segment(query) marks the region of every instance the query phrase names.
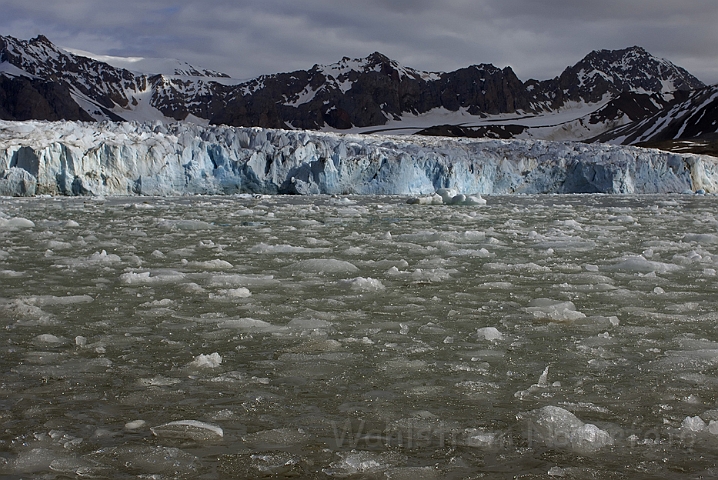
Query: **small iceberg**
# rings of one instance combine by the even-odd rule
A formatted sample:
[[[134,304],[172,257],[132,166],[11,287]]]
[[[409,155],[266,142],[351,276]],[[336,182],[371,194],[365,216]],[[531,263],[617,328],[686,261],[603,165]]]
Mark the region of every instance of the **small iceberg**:
[[[407,203],[415,205],[455,205],[476,206],[485,205],[487,201],[477,194],[470,195],[459,193],[454,190],[445,188],[440,188],[433,194],[429,196],[412,197],[408,199]]]
[[[221,427],[211,424],[194,420],[179,420],[153,427],[150,429],[155,436],[163,438],[184,439],[198,441],[209,441],[219,439],[223,437],[223,431]]]

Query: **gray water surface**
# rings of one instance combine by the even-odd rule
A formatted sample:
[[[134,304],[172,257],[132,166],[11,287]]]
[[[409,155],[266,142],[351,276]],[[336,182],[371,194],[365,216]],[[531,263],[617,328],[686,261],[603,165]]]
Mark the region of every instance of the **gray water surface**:
[[[410,206],[401,197],[237,197],[64,199],[60,197],[0,200],[0,472],[8,478],[413,478],[697,478],[718,474],[718,363],[718,225],[715,196],[489,196],[486,207]]]

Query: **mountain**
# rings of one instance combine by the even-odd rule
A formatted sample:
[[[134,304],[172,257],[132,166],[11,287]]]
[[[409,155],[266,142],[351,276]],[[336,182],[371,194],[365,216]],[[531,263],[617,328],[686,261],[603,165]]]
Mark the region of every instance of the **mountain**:
[[[359,60],[346,58],[332,65],[314,65],[311,69],[263,76],[246,81],[233,80],[223,75],[177,62],[80,55],[58,48],[44,36],[27,41],[0,36],[0,119],[17,120],[37,119],[56,120],[155,120],[280,128],[358,132],[415,133],[485,137],[587,140],[622,126],[648,118],[679,102],[704,85],[683,69],[653,56],[640,47],[594,51],[552,80],[522,82],[510,67],[501,68],[488,64],[477,64],[451,72],[425,72],[406,67],[377,52]]]
[[[71,53],[56,46],[43,35],[28,41],[0,36],[0,118],[16,120],[42,119],[47,120],[115,120],[187,120],[190,108],[202,113],[212,101],[215,86],[221,87],[220,81],[226,77],[216,76],[140,74],[93,59]],[[186,64],[183,73],[203,73],[198,69]]]
[[[468,122],[457,125],[436,125],[416,133],[427,135],[439,135],[504,138],[532,138],[556,140],[588,140],[613,129],[654,115],[676,102],[684,99],[693,91],[706,86],[685,70],[666,60],[656,58],[639,46],[621,50],[599,50],[591,52],[574,66],[566,68],[561,75],[553,79],[544,81],[530,80],[524,84],[533,95],[532,106],[544,113],[539,120],[535,116],[497,121],[489,119],[472,124]]]
[[[712,86],[693,91],[685,100],[675,103],[670,107],[644,119],[616,129],[598,137],[594,140],[610,143],[621,143],[634,144],[638,143],[693,139],[709,136],[714,136],[718,131],[718,86]]]
[[[616,144],[635,145],[666,150],[681,153],[692,153],[710,155],[718,157],[718,85],[700,89],[690,93],[685,100],[674,102],[671,106],[643,119],[609,131],[590,140],[592,142],[598,142]]]

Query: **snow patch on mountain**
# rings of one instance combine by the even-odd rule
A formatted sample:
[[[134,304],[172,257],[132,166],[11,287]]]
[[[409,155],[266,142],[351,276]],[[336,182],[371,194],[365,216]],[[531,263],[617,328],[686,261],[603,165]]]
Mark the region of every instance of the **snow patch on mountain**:
[[[186,62],[176,59],[137,57],[123,57],[97,54],[82,50],[70,48],[64,48],[64,50],[74,55],[93,59],[113,66],[114,67],[127,70],[139,75],[158,75],[196,77],[219,77],[230,78],[227,74],[194,66]]]

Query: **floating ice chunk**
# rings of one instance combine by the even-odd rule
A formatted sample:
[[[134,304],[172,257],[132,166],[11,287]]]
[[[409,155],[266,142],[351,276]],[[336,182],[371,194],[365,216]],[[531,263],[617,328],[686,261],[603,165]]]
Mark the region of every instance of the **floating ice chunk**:
[[[143,378],[139,380],[139,383],[144,386],[169,386],[181,383],[181,380],[175,378],[171,378],[159,376],[149,378]]]
[[[79,223],[71,219],[65,222],[64,226],[70,228],[75,228],[80,226]]]
[[[569,301],[564,302],[543,298],[539,298],[531,301],[526,309],[526,311],[538,319],[544,319],[559,322],[571,322],[576,320],[585,318],[587,316],[581,312],[577,311],[575,305]]]
[[[442,205],[444,202],[441,196],[435,194],[430,196],[414,197],[409,198],[407,202],[408,204],[419,205]]]
[[[87,342],[87,338],[83,336],[76,336],[75,338],[75,342],[76,346],[82,347],[86,346]]]
[[[274,448],[286,448],[293,445],[300,445],[306,443],[309,438],[304,431],[295,429],[284,428],[275,429],[259,431],[242,437],[242,441],[248,444],[256,445],[260,445],[266,449],[267,447]]]
[[[486,200],[479,195],[469,195],[466,199],[464,204],[466,205],[473,206],[486,205]]]
[[[196,478],[200,476],[203,466],[197,457],[180,449],[160,446],[136,445],[125,445],[113,447],[106,447],[93,452],[86,457],[91,460],[113,467],[113,472],[105,472],[101,475],[93,474],[91,469],[89,477],[118,477],[118,472],[130,476],[137,476],[137,472],[142,472],[146,478]]]
[[[713,435],[718,435],[718,421],[714,420],[710,420],[708,426],[708,431]]]
[[[28,473],[45,471],[49,469],[52,462],[58,459],[58,453],[52,450],[45,448],[32,448],[32,449],[20,452],[16,458],[10,464],[13,473],[17,474],[22,473]]]
[[[438,480],[446,477],[441,470],[431,466],[424,467],[397,467],[391,468],[384,472],[384,475],[387,480]]]
[[[279,281],[275,279],[273,275],[243,275],[215,274],[210,276],[208,283],[211,286],[245,286],[270,286],[279,284]]]
[[[332,327],[334,324],[328,321],[316,318],[297,318],[290,321],[287,325],[287,327],[299,329],[307,329],[311,330],[322,329],[326,329]]]
[[[546,266],[541,266],[535,263],[531,262],[523,264],[515,264],[495,263],[492,262],[484,264],[484,267],[490,270],[499,271],[515,272],[538,273],[547,273],[552,270]],[[489,243],[501,243],[497,240],[494,242]]]
[[[293,264],[289,266],[289,269],[295,273],[306,273],[329,274],[351,273],[358,272],[358,268],[350,262],[334,259],[308,259]]]
[[[494,341],[503,340],[504,336],[499,330],[494,327],[485,327],[477,329],[477,333],[478,337],[488,341]]]
[[[451,198],[451,199],[449,203],[452,205],[461,205],[465,204],[467,198],[466,195],[462,194],[458,194]]]
[[[281,245],[269,245],[264,243],[260,243],[249,249],[249,253],[262,254],[285,254],[308,253],[315,253],[328,252],[332,249],[326,248],[310,248],[285,244]]]
[[[158,250],[154,250],[151,254],[152,257],[157,258],[164,258],[165,256],[165,255],[162,251]]]
[[[68,305],[84,303],[91,303],[94,301],[93,297],[86,295],[72,295],[64,296],[42,295],[43,296],[29,297],[22,299],[30,304],[41,306],[54,305]]]
[[[655,287],[653,290],[653,293],[660,295],[665,293],[665,291],[663,288],[659,287]]]
[[[445,204],[450,204],[452,199],[459,193],[455,190],[446,188],[441,188],[437,190],[436,191],[436,195],[438,195],[442,198],[442,202]]]
[[[218,259],[214,259],[209,261],[196,261],[188,262],[187,266],[200,269],[207,270],[227,270],[235,268],[232,264],[224,260]]]
[[[235,455],[222,455],[222,464],[219,471],[226,473],[231,472],[230,476],[234,478],[301,478],[306,476],[307,468],[307,462],[302,457],[281,451],[274,452],[246,453]]]
[[[618,317],[614,316],[607,317],[603,316],[591,316],[580,319],[576,319],[576,323],[583,325],[588,325],[604,327],[614,327],[620,325],[620,321]]]
[[[449,203],[452,205],[456,205],[477,206],[486,204],[486,200],[479,195],[471,195],[460,194],[453,196]]]
[[[159,300],[154,300],[150,302],[146,302],[140,305],[141,307],[156,308],[170,307],[175,305],[176,302],[174,300],[167,298]]]
[[[194,420],[179,420],[157,426],[150,429],[155,436],[164,438],[187,439],[197,441],[203,441],[216,440],[223,437],[223,431],[221,427],[211,424]]]
[[[120,275],[120,281],[123,283],[133,285],[143,285],[163,283],[174,283],[183,281],[185,277],[184,274],[177,272],[171,272],[151,276],[151,272],[141,272],[137,273],[133,272],[129,272]]]
[[[324,473],[330,476],[343,478],[359,474],[373,474],[382,472],[392,467],[398,466],[406,461],[406,456],[393,452],[376,453],[367,451],[359,451],[353,450],[350,452],[337,454],[342,458],[338,461],[332,462],[329,469],[324,469]]]
[[[53,344],[60,344],[65,343],[65,339],[56,336],[52,334],[42,334],[35,337],[35,341],[38,343]]]
[[[479,195],[468,195],[460,193],[452,189],[440,188],[434,194],[429,196],[413,197],[409,198],[407,204],[424,205],[467,205],[472,206],[485,205],[487,201]]]
[[[547,406],[538,410],[534,410],[527,415],[529,423],[529,441],[540,440],[550,448],[567,448],[580,453],[589,453],[594,452],[605,446],[614,444],[610,434],[594,425],[584,423],[572,413],[560,407],[552,406]]]
[[[4,229],[13,230],[27,228],[35,228],[35,223],[30,220],[20,217],[15,217],[13,218],[0,218],[0,229]]]
[[[548,381],[549,366],[548,365],[540,376],[538,381],[537,386],[542,388],[546,388],[549,386]]]
[[[216,352],[209,355],[201,354],[196,357],[193,361],[189,363],[189,367],[202,368],[215,368],[219,367],[222,362],[222,357]]]
[[[123,427],[127,430],[136,430],[142,428],[148,423],[144,420],[135,420],[133,421],[127,422]]]
[[[385,289],[385,288],[381,281],[372,278],[356,277],[356,278],[345,280],[340,280],[339,285],[352,290],[362,292],[367,292],[380,291]]]
[[[252,294],[249,289],[244,287],[240,287],[235,289],[220,290],[220,293],[228,297],[237,298],[249,298]]]
[[[264,321],[250,318],[240,318],[236,319],[230,319],[221,321],[218,326],[222,328],[232,328],[240,330],[262,332],[278,332],[283,330],[287,327],[280,327]]]
[[[467,446],[481,448],[488,448],[494,446],[499,436],[495,433],[473,428],[465,430],[466,438],[465,442]]]
[[[113,254],[108,254],[104,249],[100,252],[95,252],[88,258],[87,263],[92,265],[101,264],[108,264],[117,263],[121,262],[121,258],[117,255]]]
[[[175,229],[192,231],[212,229],[216,227],[209,223],[199,220],[188,220],[163,220],[158,223],[158,227],[169,229]]]
[[[681,427],[684,430],[692,432],[700,432],[705,431],[708,427],[700,416],[696,416],[692,417],[688,416],[683,421]]]
[[[647,260],[644,256],[639,255],[637,256],[630,256],[619,262],[611,266],[604,267],[604,270],[633,273],[649,273],[654,272],[659,274],[677,271],[683,269],[679,265]]]
[[[557,466],[555,466],[548,470],[548,475],[554,477],[565,477],[565,470]]]
[[[420,269],[416,268],[410,275],[413,280],[417,282],[441,282],[451,279],[450,270],[443,269],[439,268],[435,269]]]
[[[714,234],[686,234],[683,238],[683,242],[694,242],[702,244],[718,244],[718,235]]]

